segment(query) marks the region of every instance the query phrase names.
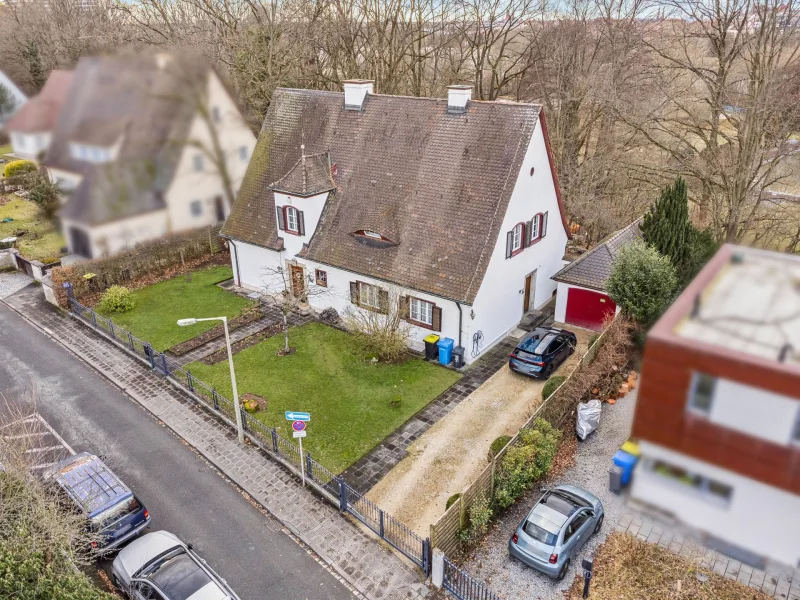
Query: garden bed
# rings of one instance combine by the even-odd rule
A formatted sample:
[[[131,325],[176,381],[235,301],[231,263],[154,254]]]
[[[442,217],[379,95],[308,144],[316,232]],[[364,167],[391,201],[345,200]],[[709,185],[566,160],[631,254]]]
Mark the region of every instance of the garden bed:
[[[282,331],[282,324],[278,323],[269,326],[264,329],[231,344],[231,350],[234,355],[261,342],[274,336]],[[223,348],[201,358],[200,362],[207,365],[214,365],[227,359],[227,348]]]
[[[224,336],[224,329],[223,324],[219,323],[211,329],[186,341],[171,347],[168,351],[176,356],[181,356],[207,343],[220,337]],[[256,308],[245,313],[229,321],[228,326],[229,332],[232,332],[263,317],[261,311]]]
[[[304,446],[316,460],[335,472],[341,472],[371,450],[387,436],[459,379],[459,374],[415,358],[392,364],[374,363],[352,335],[321,323],[313,322],[290,330],[289,343],[298,350],[290,356],[278,357],[277,352],[284,344],[283,336],[276,335],[239,352],[234,359],[239,394],[256,394],[269,399],[269,407],[254,414],[262,422],[277,429],[284,437],[291,438],[291,424],[284,419],[284,411],[302,411],[312,413]],[[187,366],[193,376],[230,398],[231,392],[228,366],[224,361],[210,366],[196,362]]]

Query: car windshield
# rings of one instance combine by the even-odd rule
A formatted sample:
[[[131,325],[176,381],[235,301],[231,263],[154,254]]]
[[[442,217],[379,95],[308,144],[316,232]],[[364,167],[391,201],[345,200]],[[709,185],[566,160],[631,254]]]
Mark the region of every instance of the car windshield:
[[[98,531],[104,530],[110,527],[115,523],[126,516],[139,510],[141,506],[135,497],[119,503],[100,513],[91,519],[92,528]]]
[[[529,536],[537,541],[550,546],[555,546],[557,538],[556,534],[547,531],[538,525],[528,520],[523,527],[524,532]]]
[[[548,346],[555,337],[555,334],[549,333],[542,337],[535,335],[525,339],[519,344],[517,350],[539,357],[545,352]]]
[[[172,600],[185,600],[191,597],[197,592],[213,581],[188,553],[183,552],[168,558],[149,574],[149,579],[159,587]]]

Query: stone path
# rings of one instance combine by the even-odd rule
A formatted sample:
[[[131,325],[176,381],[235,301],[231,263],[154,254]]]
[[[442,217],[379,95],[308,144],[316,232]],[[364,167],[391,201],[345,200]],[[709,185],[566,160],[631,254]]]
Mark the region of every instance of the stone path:
[[[295,477],[250,445],[238,445],[234,431],[205,411],[195,402],[164,379],[74,318],[46,303],[40,288],[31,286],[3,300],[30,322],[61,343],[121,388],[198,451],[228,477],[264,507],[362,595],[370,600],[423,598],[430,594],[420,571],[386,548],[328,503],[302,487]]]

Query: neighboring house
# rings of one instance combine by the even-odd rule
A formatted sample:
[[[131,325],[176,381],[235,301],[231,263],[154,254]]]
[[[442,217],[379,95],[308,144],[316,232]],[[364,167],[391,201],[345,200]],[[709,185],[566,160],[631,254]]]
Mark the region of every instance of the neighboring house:
[[[0,114],[0,126],[2,126],[27,102],[28,97],[22,89],[4,72],[0,70],[0,85],[8,96],[9,103],[13,105],[8,111]]]
[[[70,252],[88,258],[111,254],[166,234],[216,224],[226,219],[255,145],[255,137],[245,123],[234,98],[216,72],[199,59],[161,54],[152,56],[113,56],[82,58],[75,69],[73,81],[55,127],[51,144],[43,160],[52,178],[66,193],[59,215]]]
[[[41,91],[24,104],[5,125],[6,130],[9,134],[14,155],[20,158],[38,160],[47,150],[50,144],[54,127],[72,81],[73,72],[56,70],[51,72]]]
[[[632,435],[639,439],[642,460],[633,479],[632,497],[669,513],[708,534],[708,542],[757,565],[767,557],[795,567],[800,563],[800,344],[800,260],[796,256],[727,245],[722,248],[648,333]]]
[[[526,312],[550,301],[556,286],[550,277],[561,268],[568,232],[541,105],[472,101],[470,86],[450,86],[447,99],[415,98],[372,94],[372,81],[345,81],[344,93],[285,89],[275,91],[253,158],[233,210],[221,233],[231,240],[231,253],[236,283],[250,289],[276,292],[276,270],[291,275],[291,293],[304,297],[308,285],[327,288],[327,295],[310,294],[309,303],[317,310],[333,306],[341,315],[350,308],[385,312],[398,307],[412,327],[412,346],[420,350],[423,338],[433,331],[463,346],[467,363],[512,331]]]
[[[552,277],[558,282],[555,315],[555,321],[601,331],[606,317],[615,314],[620,310],[606,292],[606,283],[619,249],[642,236],[639,226],[642,219],[638,219],[626,227],[616,232],[595,247],[567,265]]]

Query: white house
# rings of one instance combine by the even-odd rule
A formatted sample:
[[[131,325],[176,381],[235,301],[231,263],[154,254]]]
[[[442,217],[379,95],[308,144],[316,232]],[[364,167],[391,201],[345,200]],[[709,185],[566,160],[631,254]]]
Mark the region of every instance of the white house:
[[[432,331],[463,346],[469,363],[514,329],[526,312],[550,301],[557,285],[551,278],[561,268],[568,232],[541,105],[472,101],[470,86],[450,86],[447,99],[400,97],[374,94],[372,81],[345,81],[344,93],[283,89],[276,90],[234,208],[221,233],[229,239],[236,283],[246,289],[275,291],[277,270],[292,276],[291,293],[304,296],[308,287],[326,288],[327,294],[308,294],[311,306],[318,310],[333,306],[341,315],[348,310],[384,310],[395,301],[412,328],[412,345],[419,350]]]
[[[169,233],[189,230],[222,222],[230,212],[230,199],[236,195],[257,140],[243,119],[234,98],[215,71],[195,57],[160,55],[90,57],[79,60],[43,163],[65,193],[59,215],[70,252],[89,258],[111,254]]]
[[[15,156],[23,159],[38,160],[48,150],[51,140],[52,132],[72,81],[72,72],[68,71],[54,70],[50,74],[41,91],[35,96],[26,102],[21,107],[5,125]]]
[[[2,125],[9,119],[27,102],[28,98],[24,91],[4,72],[0,70],[0,87],[4,89],[6,94],[9,96],[10,109],[0,115],[0,125]]]

